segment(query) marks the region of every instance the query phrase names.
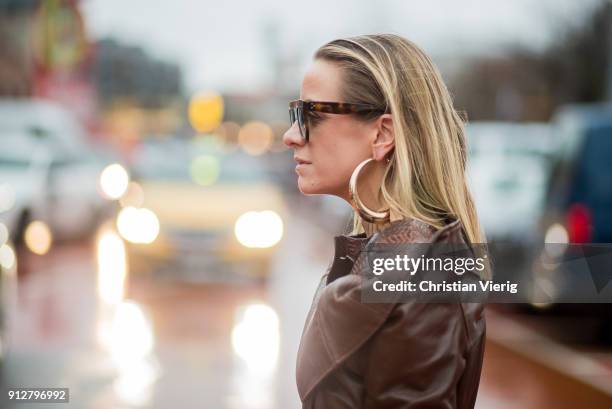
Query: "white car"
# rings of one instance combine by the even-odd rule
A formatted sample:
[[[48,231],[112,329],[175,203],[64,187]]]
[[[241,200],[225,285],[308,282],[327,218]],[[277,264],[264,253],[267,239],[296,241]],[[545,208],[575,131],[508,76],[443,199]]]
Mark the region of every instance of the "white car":
[[[43,229],[48,229],[54,240],[78,238],[92,231],[98,221],[114,211],[115,205],[99,193],[99,174],[111,160],[97,153],[86,141],[84,131],[70,112],[53,103],[34,100],[0,100],[0,221],[7,226],[14,241],[19,244],[28,225],[34,221],[40,221]]]
[[[27,224],[34,219],[46,217],[45,203],[46,155],[43,148],[32,138],[27,135],[2,135],[2,149],[0,149],[0,223],[8,229],[14,241],[20,241]]]
[[[54,145],[67,152],[72,152],[78,155],[86,141],[86,133],[74,114],[62,106],[54,102],[41,99],[33,99],[20,98],[16,99],[0,99],[0,135],[16,133],[37,136],[41,139],[53,140]]]
[[[469,150],[468,173],[470,187],[484,229],[489,238],[496,238],[525,240],[527,236],[534,234],[534,227],[542,209],[546,181],[550,170],[550,158],[556,147],[549,124],[539,123],[479,122],[472,122],[466,127]]]
[[[79,157],[54,149],[49,144],[37,140],[28,135],[0,135],[2,146],[0,150],[0,221],[6,225],[15,241],[19,242],[28,224],[34,221],[43,222],[51,232],[54,239],[62,240],[79,238],[91,232],[100,220],[113,212],[115,206],[100,195],[98,184],[99,177],[107,162],[90,151],[83,151]]]

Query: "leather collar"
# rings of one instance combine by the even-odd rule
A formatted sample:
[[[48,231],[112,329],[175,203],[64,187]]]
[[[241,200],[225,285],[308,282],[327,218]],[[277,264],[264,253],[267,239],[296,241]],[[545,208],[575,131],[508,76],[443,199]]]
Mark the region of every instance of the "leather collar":
[[[334,258],[328,272],[326,283],[327,285],[336,279],[349,273],[358,256],[363,249],[370,238],[365,235],[365,233],[361,233],[356,235],[340,235],[334,237]]]
[[[334,237],[334,258],[328,272],[326,281],[326,285],[338,278],[349,273],[358,256],[369,242],[395,243],[408,242],[418,242],[419,235],[427,235],[428,232],[434,232],[433,227],[417,219],[399,219],[393,221],[382,230],[369,237],[364,233],[350,235],[346,234],[340,235]],[[462,227],[459,221],[453,218],[447,218],[447,225],[442,229],[448,233],[453,229],[457,229]]]

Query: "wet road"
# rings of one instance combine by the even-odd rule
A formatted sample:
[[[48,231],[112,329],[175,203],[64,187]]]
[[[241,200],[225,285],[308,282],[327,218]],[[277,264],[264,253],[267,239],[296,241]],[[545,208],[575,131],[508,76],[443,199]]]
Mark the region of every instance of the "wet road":
[[[28,272],[19,281],[17,310],[11,315],[9,353],[3,369],[4,387],[69,387],[71,403],[57,407],[94,408],[144,407],[149,408],[300,408],[294,374],[296,355],[303,322],[319,277],[332,257],[332,232],[308,222],[308,216],[292,218],[267,283],[185,283],[166,276],[153,278],[145,275],[131,276],[116,264],[98,261],[96,254],[121,256],[121,249],[112,237],[85,243],[56,246],[48,255],[28,258]],[[611,408],[612,399],[600,388],[612,379],[604,369],[584,362],[604,362],[610,355],[608,350],[596,359],[579,361],[582,369],[577,377],[521,351],[529,349],[554,351],[549,340],[523,331],[520,321],[492,312],[488,316],[488,342],[477,408]],[[598,381],[584,382],[579,380],[589,369]],[[569,361],[568,350],[560,349],[556,356],[561,362]],[[19,408],[39,408],[39,404],[18,404]]]
[[[313,239],[313,247],[301,246],[303,232],[320,235],[315,226],[302,222],[287,227],[287,237],[295,236],[296,240],[286,240],[278,258],[274,260],[270,277],[266,283],[252,282],[185,283],[170,276],[130,275],[121,270],[120,263],[97,262],[97,254],[102,251],[102,258],[122,257],[114,236],[103,245],[101,239],[79,244],[58,245],[46,256],[30,256],[22,261],[27,270],[18,282],[18,303],[9,320],[10,348],[3,370],[4,386],[21,387],[68,387],[70,391],[70,407],[87,408],[132,407],[169,408],[286,408],[299,407],[294,375],[296,354],[303,323],[320,274],[332,255],[332,248],[320,248],[321,242]],[[28,404],[19,404],[15,407],[26,408]]]

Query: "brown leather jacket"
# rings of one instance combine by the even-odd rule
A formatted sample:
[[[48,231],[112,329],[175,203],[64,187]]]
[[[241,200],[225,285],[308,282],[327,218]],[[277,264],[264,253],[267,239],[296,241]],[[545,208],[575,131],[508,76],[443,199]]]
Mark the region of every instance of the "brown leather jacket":
[[[476,400],[484,354],[485,326],[484,303],[430,303],[420,302],[384,303],[362,303],[360,296],[361,277],[356,272],[369,239],[372,243],[434,243],[448,241],[465,243],[461,221],[454,219],[440,230],[415,219],[401,219],[393,222],[383,230],[367,238],[364,234],[335,236],[335,257],[326,273],[322,276],[305,323],[297,356],[297,386],[303,408],[318,409],[368,408],[372,409],[473,408]]]

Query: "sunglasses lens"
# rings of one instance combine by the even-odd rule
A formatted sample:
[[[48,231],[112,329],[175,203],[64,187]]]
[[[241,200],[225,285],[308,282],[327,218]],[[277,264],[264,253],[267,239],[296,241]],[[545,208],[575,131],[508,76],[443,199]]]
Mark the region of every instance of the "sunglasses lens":
[[[292,126],[297,120],[300,133],[303,140],[307,142],[308,140],[308,134],[307,127],[305,123],[304,112],[302,107],[298,106],[294,106],[289,108],[290,125]]]
[[[307,139],[306,136],[306,128],[304,119],[303,110],[302,108],[297,108],[297,118],[302,138]]]
[[[290,125],[292,126],[296,120],[296,117],[295,112],[293,108],[290,108],[289,111]]]

